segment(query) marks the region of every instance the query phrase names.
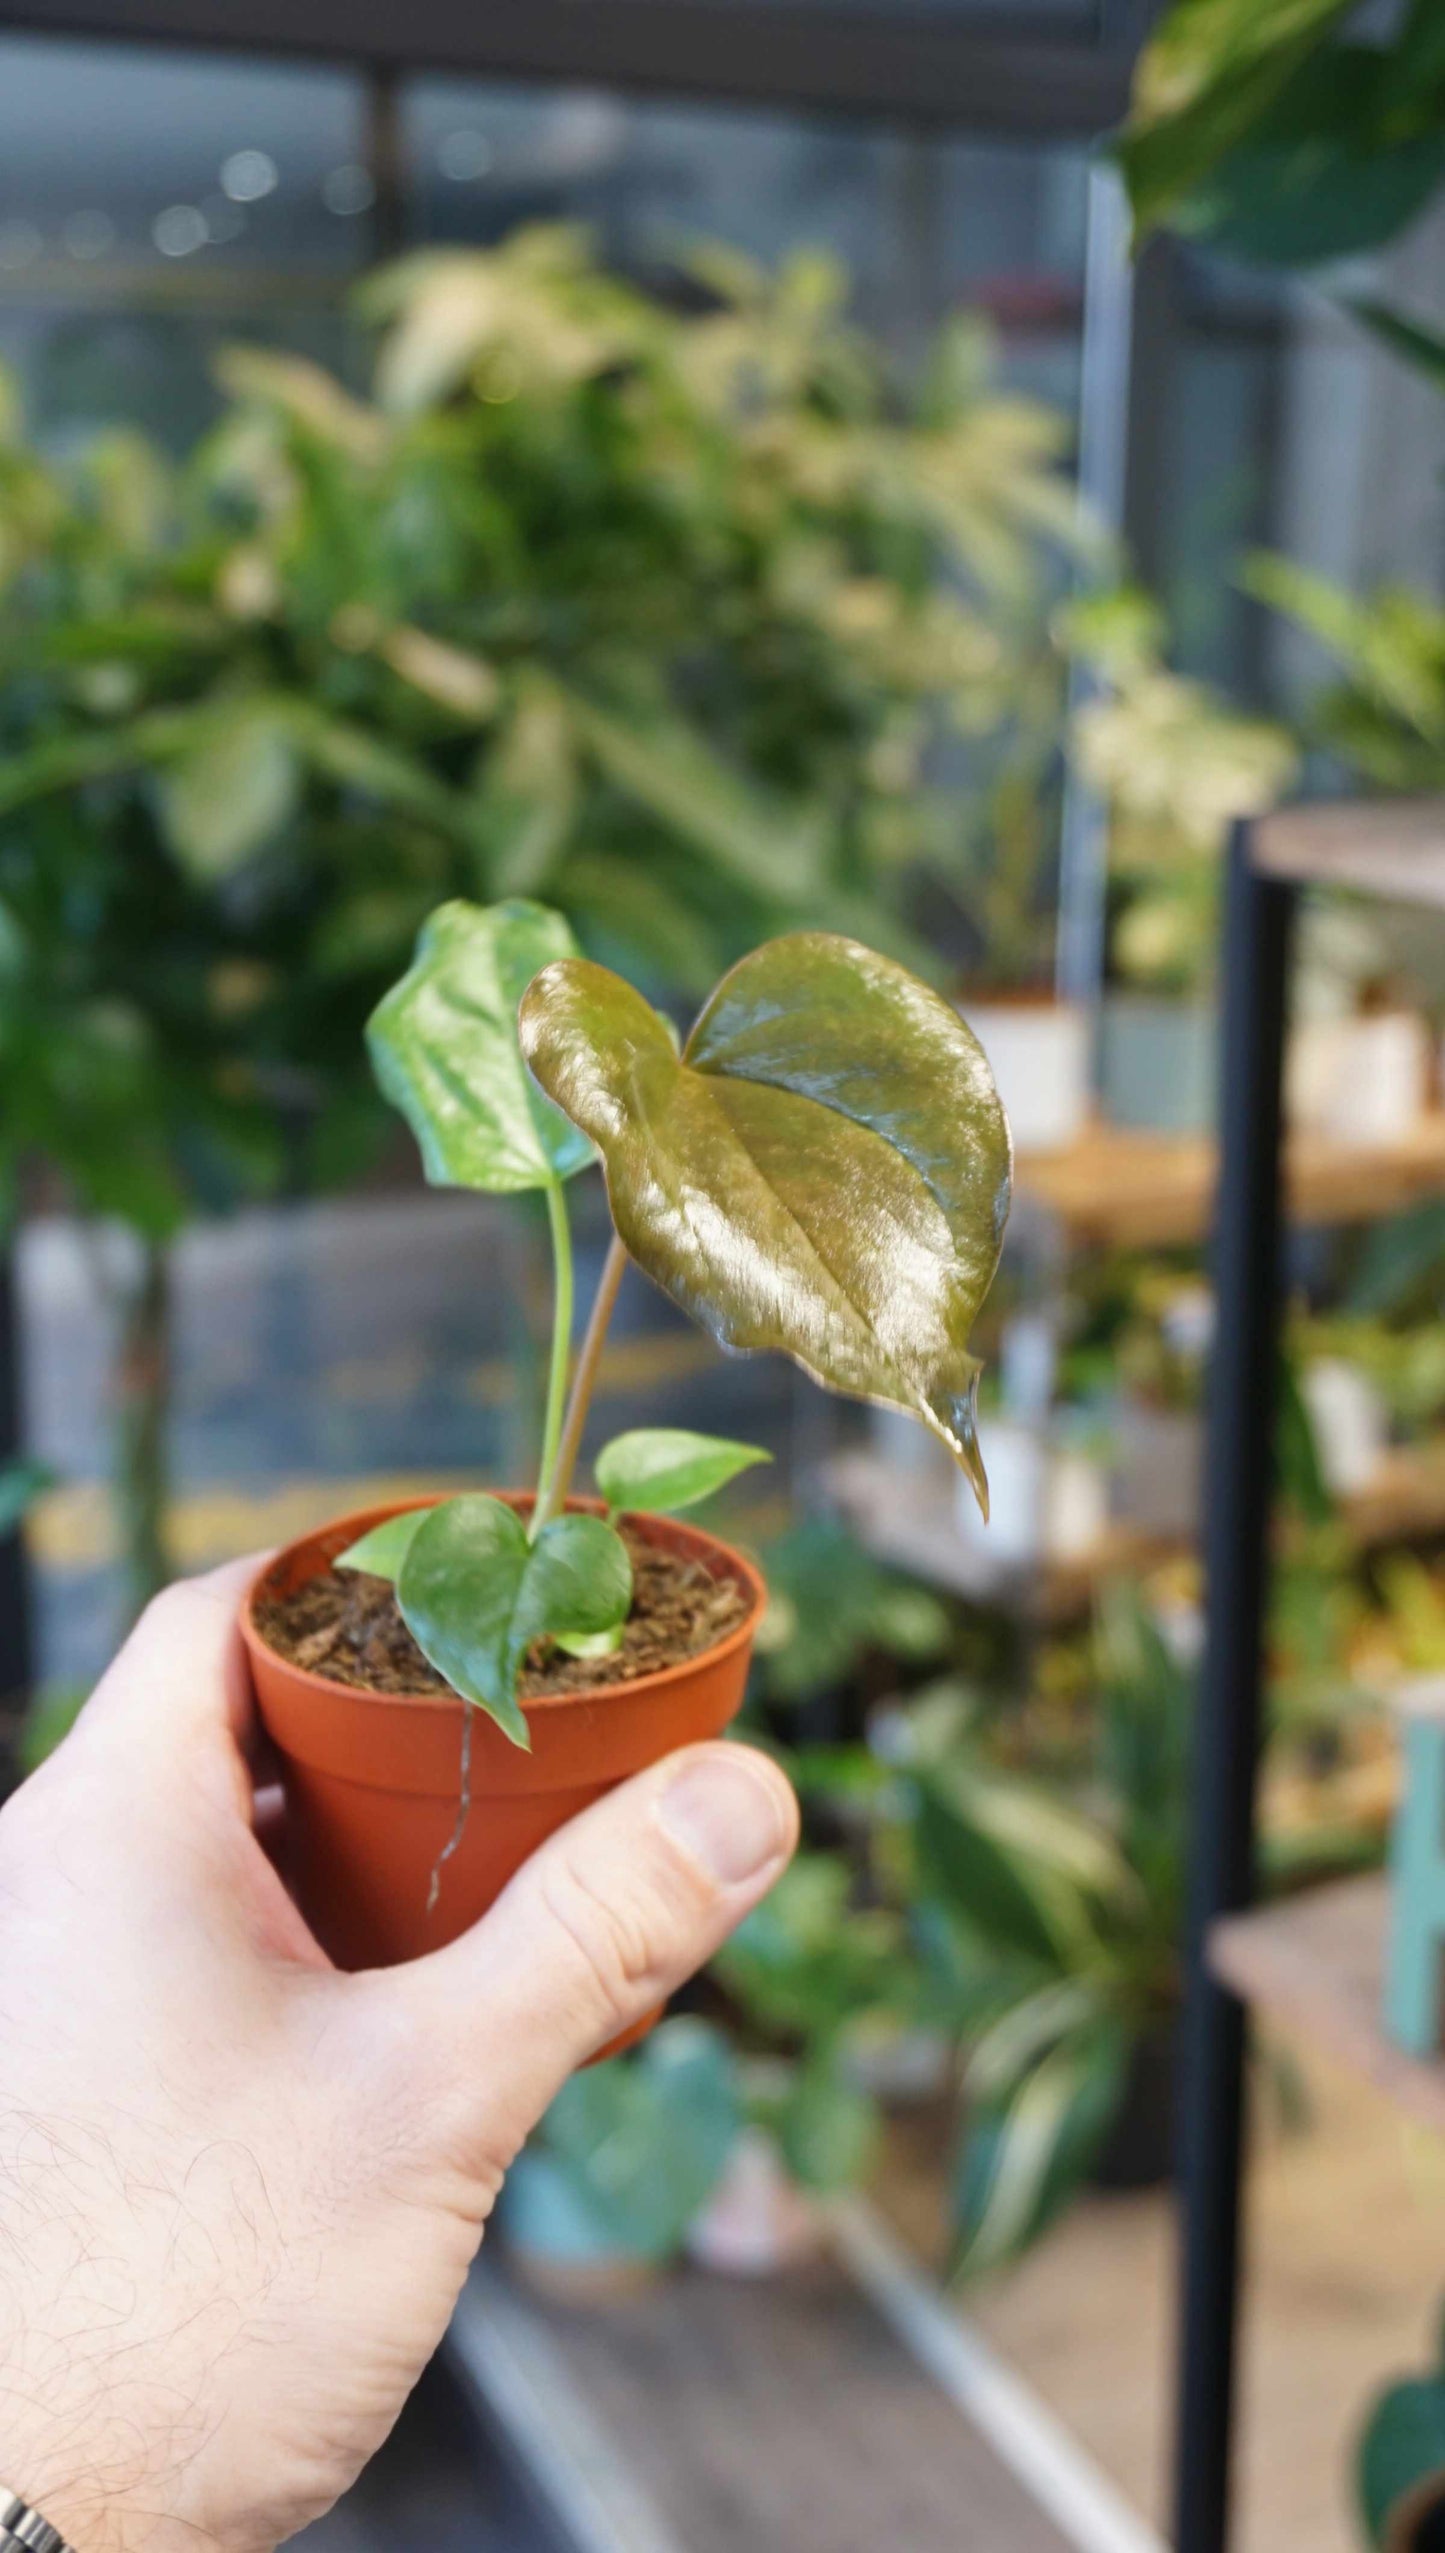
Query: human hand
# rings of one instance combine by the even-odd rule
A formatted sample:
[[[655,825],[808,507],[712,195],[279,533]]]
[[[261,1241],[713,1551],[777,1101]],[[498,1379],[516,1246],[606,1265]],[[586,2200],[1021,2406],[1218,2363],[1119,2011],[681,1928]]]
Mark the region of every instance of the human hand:
[[[407,1967],[353,1976],[334,1971],[291,1903],[257,1834],[250,1696],[233,1618],[254,1561],[175,1587],[153,1604],[60,1750],[0,1812],[0,2482],[31,2500],[82,2553],[265,2553],[332,2503],[384,2437],[444,2329],[508,2164],[564,2077],[701,1963],[779,1874],[796,1842],[796,1808],[782,1776],[758,1753],[725,1743],[691,1748],[628,1782],[548,1842],[468,1936]]]

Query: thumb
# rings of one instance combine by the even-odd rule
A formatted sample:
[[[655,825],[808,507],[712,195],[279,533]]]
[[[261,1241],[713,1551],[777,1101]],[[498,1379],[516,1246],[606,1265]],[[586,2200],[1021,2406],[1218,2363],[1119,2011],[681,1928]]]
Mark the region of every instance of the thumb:
[[[683,1750],[622,1785],[559,1831],[530,1858],[483,1920],[454,1944],[388,1976],[467,2105],[462,2129],[473,2152],[504,2166],[573,2068],[641,2019],[707,1959],[780,1874],[798,1842],[798,1808],[780,1769],[756,1749],[723,1741]]]

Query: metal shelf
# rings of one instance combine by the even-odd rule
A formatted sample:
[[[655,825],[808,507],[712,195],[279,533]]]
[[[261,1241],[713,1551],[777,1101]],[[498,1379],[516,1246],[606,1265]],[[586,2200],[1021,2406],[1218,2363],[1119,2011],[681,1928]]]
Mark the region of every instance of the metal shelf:
[[[1292,937],[1300,888],[1321,884],[1445,910],[1445,800],[1303,807],[1236,829],[1229,860],[1221,961],[1223,1081],[1215,1262],[1217,1333],[1211,1367],[1204,1534],[1208,1602],[1191,1799],[1193,1828],[1181,2100],[1183,2251],[1175,2483],[1177,2553],[1224,2553],[1230,2539],[1245,2060],[1244,1996],[1293,2008],[1345,2054],[1401,2085],[1400,2058],[1384,2049],[1374,2016],[1380,1933],[1379,1899],[1333,1891],[1318,1905],[1249,1913],[1256,1891],[1256,1832],[1273,1477],[1273,1424],[1282,1332],[1281,1246],[1288,1172],[1280,1122]]]
[[[1445,2131],[1445,2060],[1419,2060],[1402,2051],[1385,2035],[1380,2018],[1388,1912],[1388,1882],[1380,1876],[1340,1882],[1256,1911],[1223,1919],[1210,1930],[1209,1961],[1212,1974],[1238,1997],[1303,2036],[1372,2083],[1399,2108],[1432,2129]]]
[[[1152,1248],[1182,1245],[1206,1239],[1213,1221],[1219,1170],[1218,1147],[1211,1136],[1168,1137],[1094,1125],[1065,1151],[1021,1155],[1015,1167],[1017,1205],[1051,1217],[1072,1247]],[[1292,1137],[1286,1152],[1285,1179],[1290,1214],[1301,1224],[1327,1224],[1380,1219],[1445,1190],[1445,1110],[1432,1110],[1398,1143],[1385,1147],[1345,1145],[1316,1135]]]
[[[1253,833],[1253,860],[1257,873],[1291,884],[1345,888],[1381,899],[1445,910],[1445,798],[1312,805],[1285,809],[1258,821]]]

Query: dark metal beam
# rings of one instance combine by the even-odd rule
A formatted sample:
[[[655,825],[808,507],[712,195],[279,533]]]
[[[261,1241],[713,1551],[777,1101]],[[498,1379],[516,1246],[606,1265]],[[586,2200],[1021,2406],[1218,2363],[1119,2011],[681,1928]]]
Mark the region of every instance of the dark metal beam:
[[[784,0],[413,0],[402,10],[387,0],[116,0],[0,0],[0,28],[308,57],[338,62],[579,83],[805,110],[851,113],[1038,136],[1094,136],[1117,120],[1126,101],[1128,50],[1099,43],[1089,28],[1070,41],[1055,24],[1008,32],[1006,18],[980,22],[934,9],[915,14]]]
[[[1198,1700],[1192,1799],[1193,1837],[1181,2115],[1182,2283],[1174,2541],[1180,2553],[1223,2553],[1228,2539],[1240,2229],[1245,2018],[1240,2002],[1209,1975],[1206,1938],[1215,1919],[1249,1904],[1255,1889],[1255,1795],[1262,1720],[1263,1642],[1273,1478],[1273,1421],[1280,1346],[1280,1149],[1282,1068],[1293,888],[1255,874],[1247,826],[1239,825],[1230,854],[1223,950],[1221,1165],[1215,1249],[1216,1337],[1211,1363],[1205,1503],[1206,1645]]]
[[[19,1531],[0,1538],[0,1713],[6,1716],[29,1692],[32,1672],[26,1563]],[[17,1308],[12,1255],[7,1248],[0,1247],[0,1470],[21,1451],[20,1369]],[[4,1789],[3,1769],[0,1765],[0,1796]]]

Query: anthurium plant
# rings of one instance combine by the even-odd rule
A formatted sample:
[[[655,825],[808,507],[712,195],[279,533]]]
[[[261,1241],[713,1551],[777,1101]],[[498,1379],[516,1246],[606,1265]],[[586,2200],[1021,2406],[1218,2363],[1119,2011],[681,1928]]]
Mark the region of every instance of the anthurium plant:
[[[915,1413],[946,1445],[986,1502],[973,1413],[979,1368],[968,1337],[998,1260],[1011,1185],[1010,1133],[983,1052],[953,1008],[897,963],[833,933],[805,931],[768,941],[724,975],[685,1040],[629,983],[578,953],[562,916],[524,900],[482,908],[451,902],[426,924],[411,968],[374,1013],[369,1037],[380,1084],[411,1123],[432,1182],[545,1197],[556,1269],[552,1345],[538,1480],[529,1513],[492,1495],[468,1494],[390,1517],[342,1553],[339,1565],[389,1578],[404,1622],[435,1671],[525,1747],[529,1738],[517,1690],[523,1660],[540,1640],[583,1655],[617,1647],[633,1600],[632,1568],[619,1514],[687,1508],[763,1457],[756,1448],[670,1429],[629,1431],[603,1448],[594,1467],[603,1512],[568,1507],[607,1326],[628,1257],[729,1350],[782,1350],[824,1388]],[[596,1159],[603,1168],[615,1231],[569,1388],[574,1285],[566,1186]]]

